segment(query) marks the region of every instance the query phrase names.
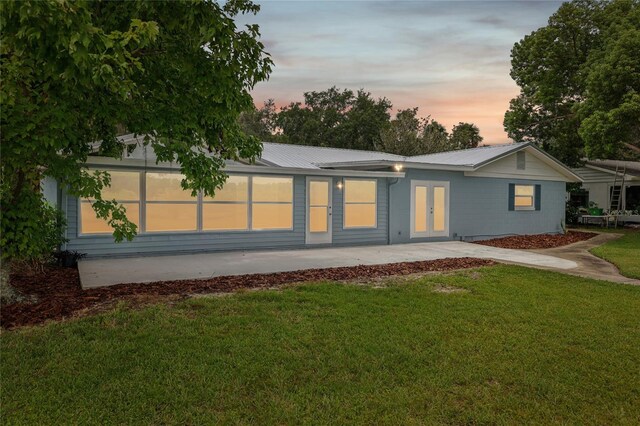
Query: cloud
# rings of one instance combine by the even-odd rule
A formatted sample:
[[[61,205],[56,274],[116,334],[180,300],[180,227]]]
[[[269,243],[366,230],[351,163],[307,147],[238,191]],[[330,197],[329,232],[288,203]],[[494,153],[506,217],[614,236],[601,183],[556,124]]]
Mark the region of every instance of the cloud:
[[[428,114],[450,127],[460,121],[476,122],[487,141],[505,142],[506,136],[502,128],[502,119],[510,99],[518,93],[517,87],[509,77],[511,47],[522,37],[546,23],[548,16],[556,10],[560,3],[515,1],[505,2],[456,1],[428,2],[371,2],[365,1],[321,2],[266,1],[258,15],[246,18],[248,22],[260,24],[266,50],[271,53],[276,66],[268,82],[260,83],[252,93],[258,106],[271,97],[280,105],[302,100],[302,92],[327,89],[332,86],[354,89],[364,88],[377,97],[388,97],[398,109],[419,106],[421,114]]]

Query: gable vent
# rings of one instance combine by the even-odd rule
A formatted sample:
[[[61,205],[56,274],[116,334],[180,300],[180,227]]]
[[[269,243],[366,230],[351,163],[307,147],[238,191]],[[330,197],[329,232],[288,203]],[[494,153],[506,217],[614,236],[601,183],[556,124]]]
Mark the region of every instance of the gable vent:
[[[526,165],[525,158],[525,153],[524,151],[520,151],[516,153],[517,167],[518,170],[525,170]]]

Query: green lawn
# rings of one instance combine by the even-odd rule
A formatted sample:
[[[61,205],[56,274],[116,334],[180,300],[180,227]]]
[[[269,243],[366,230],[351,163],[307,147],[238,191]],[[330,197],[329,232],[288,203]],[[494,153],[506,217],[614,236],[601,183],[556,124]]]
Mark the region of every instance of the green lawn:
[[[636,231],[634,232],[628,232],[621,238],[604,244],[591,250],[592,253],[616,265],[623,276],[640,279],[640,232]]]
[[[1,334],[2,424],[165,424],[239,423],[243,424],[336,423],[438,423],[637,424],[640,420],[640,287],[607,283],[515,266],[497,266],[445,275],[432,275],[417,279],[398,279],[383,286],[327,283],[308,284],[277,291],[246,292],[228,296],[191,299],[174,305],[161,304],[134,311],[123,307],[107,314]],[[437,292],[455,285],[464,292]]]

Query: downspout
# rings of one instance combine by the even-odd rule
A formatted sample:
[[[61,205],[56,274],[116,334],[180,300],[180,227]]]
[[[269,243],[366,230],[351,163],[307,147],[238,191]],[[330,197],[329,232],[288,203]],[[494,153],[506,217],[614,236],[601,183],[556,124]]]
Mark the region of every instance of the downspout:
[[[387,245],[391,245],[391,190],[391,186],[396,184],[399,182],[399,178],[387,178]]]

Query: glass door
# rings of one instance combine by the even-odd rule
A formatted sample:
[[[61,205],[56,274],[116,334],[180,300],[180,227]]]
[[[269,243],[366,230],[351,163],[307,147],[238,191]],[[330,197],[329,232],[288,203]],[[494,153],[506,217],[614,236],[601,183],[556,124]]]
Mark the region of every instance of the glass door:
[[[332,178],[307,177],[306,218],[306,244],[330,244],[332,241],[332,195],[331,197],[332,182]]]
[[[449,182],[435,181],[425,181],[411,180],[411,227],[410,238],[443,237],[449,237]]]

